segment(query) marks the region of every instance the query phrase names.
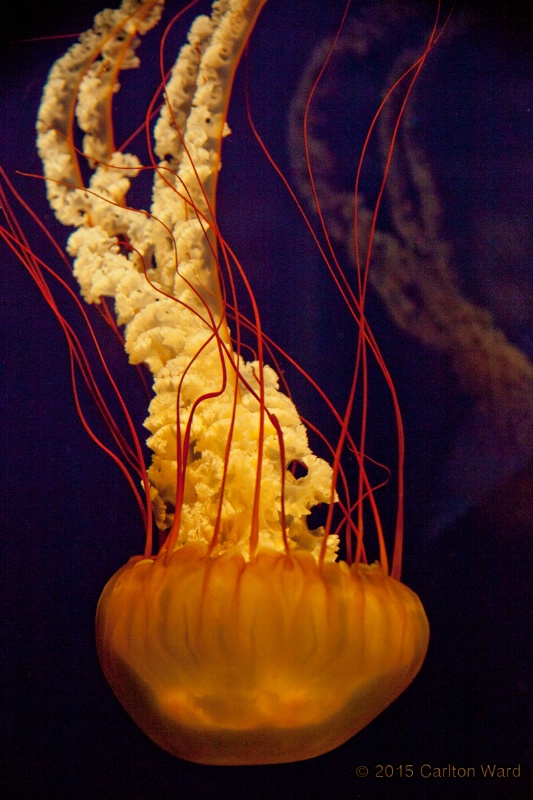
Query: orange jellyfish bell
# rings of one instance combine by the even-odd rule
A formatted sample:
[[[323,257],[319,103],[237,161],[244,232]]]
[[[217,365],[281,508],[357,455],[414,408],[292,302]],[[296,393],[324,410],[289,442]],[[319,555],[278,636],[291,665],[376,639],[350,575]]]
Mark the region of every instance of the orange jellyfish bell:
[[[386,575],[378,564],[348,566],[344,561],[319,566],[311,554],[282,554],[263,548],[247,563],[241,554],[228,554],[211,560],[204,545],[190,543],[167,558],[163,553],[154,560],[133,559],[111,578],[102,595],[97,610],[97,641],[100,660],[107,679],[119,700],[141,729],[162,748],[181,758],[207,764],[255,764],[288,762],[311,758],[337,747],[363,728],[405,690],[420,668],[426,653],[429,629],[420,599],[404,585]]]
[[[275,371],[264,362],[274,349],[262,332],[257,306],[246,275],[218,227],[215,211],[216,184],[234,70],[265,0],[230,0],[214,4],[213,15],[196,18],[170,77],[162,78],[163,96],[148,167],[113,143],[111,105],[120,69],[136,66],[137,37],[157,24],[164,0],[125,0],[119,9],[98,14],[93,28],[53,66],[39,112],[38,141],[50,203],[60,221],[76,228],[67,245],[83,295],[90,304],[112,296],[131,363],[145,363],[154,376],[154,394],[146,424],[153,453],[150,469],[137,469],[145,488],[147,539],[144,556],[133,558],[110,579],[99,601],[96,621],[97,647],[103,670],[114,693],[141,729],[162,748],[183,759],[212,764],[258,764],[306,760],[342,744],[386,708],[411,682],[424,660],[430,630],[418,596],[399,582],[401,559],[401,514],[391,568],[364,456],[365,418],[357,446],[347,428],[361,372],[365,409],[367,351],[376,358],[394,391],[364,314],[365,278],[360,278],[358,298],[346,286],[341,291],[359,328],[359,342],[349,403],[343,416],[330,407],[340,430],[338,445],[330,448],[333,466],[311,453],[304,425]],[[129,207],[125,199],[131,181],[145,168],[155,172],[151,213]],[[379,545],[379,562],[368,564],[363,534],[363,502],[373,510]],[[358,460],[360,474],[357,500],[353,501],[340,459],[345,443]],[[83,155],[93,174],[85,187],[71,128],[74,113],[84,134]],[[325,526],[311,531],[308,516],[320,504],[330,506]],[[247,291],[252,319],[238,309],[236,283]],[[152,513],[162,534],[159,554],[152,555]],[[348,563],[336,560],[341,527],[345,528]],[[254,360],[244,360],[244,333],[254,335]],[[149,125],[158,102],[155,97],[146,116]],[[339,265],[322,250],[333,274]],[[343,522],[334,522],[333,506],[339,506]]]

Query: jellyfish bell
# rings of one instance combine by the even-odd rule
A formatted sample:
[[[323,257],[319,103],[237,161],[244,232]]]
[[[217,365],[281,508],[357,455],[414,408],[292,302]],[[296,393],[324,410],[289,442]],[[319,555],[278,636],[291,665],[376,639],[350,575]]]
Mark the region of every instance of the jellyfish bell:
[[[424,660],[430,630],[419,598],[401,582],[401,520],[399,516],[391,570],[365,454],[365,419],[357,443],[348,428],[359,379],[366,407],[366,363],[370,353],[386,370],[364,314],[365,277],[360,282],[358,296],[343,289],[359,334],[356,361],[348,403],[342,415],[329,406],[340,432],[336,444],[329,445],[332,466],[312,453],[304,425],[275,371],[265,363],[276,351],[263,332],[255,298],[244,270],[219,227],[214,204],[221,148],[234,72],[265,0],[230,0],[214,5],[212,16],[197,17],[173,71],[147,112],[147,129],[161,104],[148,166],[113,144],[111,105],[120,70],[136,66],[136,40],[160,20],[162,0],[125,1],[119,9],[98,14],[94,27],[53,66],[38,115],[38,142],[50,204],[63,224],[77,228],[67,243],[84,299],[97,304],[102,296],[113,297],[130,362],[147,364],[154,377],[154,395],[146,424],[153,456],[150,468],[145,470],[137,438],[133,458],[145,491],[146,549],[113,575],[101,595],[96,616],[97,647],[102,668],[115,695],[142,730],[162,748],[183,759],[212,764],[280,763],[310,758],[340,745],[376,717],[410,684]],[[147,169],[155,175],[151,213],[127,206],[128,185]],[[346,444],[359,464],[357,498],[352,497],[341,459]],[[379,559],[369,564],[363,506],[374,513]],[[71,131],[74,114],[84,135],[83,154],[93,173],[86,186],[79,165],[82,157]],[[324,525],[313,529],[307,524],[311,513],[321,503],[329,508]],[[163,536],[159,552],[153,554],[152,513]],[[240,310],[236,283],[246,292],[250,316]],[[347,561],[337,560],[339,534],[344,530]],[[245,336],[250,333],[254,358],[245,360]],[[324,261],[335,261],[325,248]]]
[[[192,543],[175,551],[167,561],[165,553],[153,559],[133,559],[109,581],[100,599],[97,614],[98,654],[108,682],[124,707],[150,738],[174,755],[203,764],[252,764],[288,762],[310,758],[337,747],[364,727],[405,690],[421,666],[427,645],[428,624],[419,598],[404,585],[386,575],[380,566],[331,562],[319,566],[310,553],[281,553],[263,547],[248,562],[242,554],[227,553],[215,559],[208,557],[206,545]]]

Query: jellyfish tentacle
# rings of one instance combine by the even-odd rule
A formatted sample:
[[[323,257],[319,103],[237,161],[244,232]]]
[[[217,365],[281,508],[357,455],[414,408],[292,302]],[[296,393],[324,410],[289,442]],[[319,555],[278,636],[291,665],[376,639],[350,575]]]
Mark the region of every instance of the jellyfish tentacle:
[[[471,398],[472,412],[454,441],[436,498],[437,530],[450,523],[450,505],[461,513],[504,476],[520,469],[530,460],[533,423],[533,366],[529,357],[512,342],[486,309],[472,302],[460,284],[461,265],[454,263],[455,252],[443,233],[443,217],[435,170],[418,116],[422,108],[415,86],[399,129],[399,137],[386,188],[390,229],[375,229],[369,279],[399,329],[434,351],[445,354],[462,398]],[[349,258],[354,262],[353,195],[340,185],[331,139],[321,126],[321,94],[318,90],[308,118],[308,143],[320,204],[332,240],[345,247]],[[384,44],[383,36],[394,42],[394,29],[400,30],[409,16],[398,19],[398,4],[385,1],[373,5],[344,31],[334,60],[352,57],[364,65],[372,48]],[[324,40],[310,58],[292,103],[290,132],[291,162],[299,191],[309,208],[315,207],[299,135],[307,95],[329,45]],[[381,163],[386,162],[402,96],[394,94],[383,108],[377,125]],[[373,215],[367,198],[361,195],[357,198],[357,241],[364,254]],[[389,87],[417,57],[411,47],[404,50],[403,40],[397,40],[399,52],[385,79]],[[468,23],[459,15],[446,26],[446,34],[439,46],[446,61],[446,48],[468,30]],[[324,81],[323,98],[331,96],[336,75],[334,71]],[[480,452],[486,453],[484,470],[464,466],[478,461]],[[410,4],[409,14],[420,13]],[[374,27],[367,25],[374,18]]]
[[[108,106],[116,79],[117,70],[109,68],[121,53],[119,70],[139,66],[134,51],[139,42],[135,37],[135,32],[143,33],[157,23],[163,7],[163,0],[153,0],[140,8],[135,0],[125,0],[117,10],[106,9],[95,16],[93,27],[81,35],[80,39],[52,67],[44,90],[37,121],[37,145],[43,164],[49,202],[59,220],[65,225],[74,226],[84,225],[92,200],[76,189],[84,188],[71,131],[76,105],[78,122],[85,133],[84,148],[87,157],[106,161],[110,158],[109,113]],[[128,31],[126,41],[123,34]]]
[[[101,12],[110,28],[108,34],[100,22],[100,15],[95,16],[95,29],[100,40],[98,55],[83,72],[78,90],[76,106],[77,123],[84,133],[83,142],[83,151],[90,163],[107,163],[115,149],[113,134],[112,103],[114,94],[119,90],[118,76],[122,70],[139,68],[140,62],[134,52],[141,42],[137,35],[144,35],[159,22],[164,6],[164,0],[152,0],[141,5],[135,0],[124,0],[122,6],[115,12],[108,10]]]
[[[214,543],[213,554],[229,547],[248,548],[250,525],[257,542],[284,549],[283,520],[289,515],[288,536],[292,547],[318,548],[324,532],[320,529],[310,534],[304,520],[312,507],[331,498],[331,468],[311,454],[305,430],[291,401],[279,392],[277,376],[259,361],[247,365],[232,351],[221,292],[217,246],[222,239],[215,220],[215,196],[222,138],[228,133],[225,121],[235,67],[264,0],[230,0],[214,4],[212,17],[197,17],[164,91],[165,101],[155,128],[153,201],[150,214],[126,207],[124,198],[141,165],[132,153],[108,152],[111,140],[109,111],[119,69],[139,63],[133,55],[134,33],[143,33],[161,12],[160,3],[146,2],[131,16],[131,4],[126,0],[118,17],[111,15],[105,31],[110,43],[103,57],[93,48],[89,58],[73,67],[82,91],[69,102],[77,104],[77,121],[85,126],[85,154],[95,167],[88,190],[80,189],[85,211],[67,245],[74,260],[74,272],[87,302],[98,302],[101,296],[114,297],[119,324],[125,325],[125,346],[132,363],[146,363],[154,376],[154,396],[146,423],[153,456],[149,474],[157,523],[163,530],[172,526],[177,501],[180,505],[169,546],[181,546],[191,539]],[[67,183],[70,173],[62,173],[55,150],[49,152],[40,138],[46,175],[55,186]],[[281,451],[285,462],[300,460],[308,463],[308,475],[294,482],[280,462]],[[45,91],[39,125],[41,138],[51,122],[47,109],[55,90],[55,80]],[[327,550],[329,559],[334,558],[337,536],[331,536]],[[88,88],[101,79],[95,103]],[[65,132],[69,129],[71,117],[60,124]],[[109,70],[102,72],[101,65],[109,56]]]

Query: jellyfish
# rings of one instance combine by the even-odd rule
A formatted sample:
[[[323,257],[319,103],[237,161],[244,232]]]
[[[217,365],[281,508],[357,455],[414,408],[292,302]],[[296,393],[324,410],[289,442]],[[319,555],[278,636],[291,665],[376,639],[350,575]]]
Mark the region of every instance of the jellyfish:
[[[404,691],[422,666],[428,643],[429,626],[420,599],[401,581],[402,535],[402,421],[395,401],[399,431],[398,516],[392,549],[379,519],[374,471],[388,472],[365,454],[368,358],[381,367],[394,398],[394,389],[364,312],[367,271],[361,268],[357,295],[343,278],[325,230],[325,245],[316,240],[359,332],[347,407],[340,414],[317,386],[339,427],[337,442],[324,444],[331,463],[311,451],[305,421],[299,416],[277,362],[282,355],[263,331],[258,305],[246,271],[218,223],[215,205],[223,139],[231,134],[226,120],[235,71],[265,0],[216,0],[211,15],[197,16],[169,76],[162,69],[161,86],[146,114],[149,163],[114,143],[112,104],[121,70],[138,67],[138,40],[160,21],[164,0],[125,0],[119,8],[98,13],[93,26],[52,67],[39,111],[37,140],[50,205],[60,223],[75,229],[66,244],[84,301],[101,307],[104,316],[122,338],[131,364],[146,366],[153,377],[153,393],[146,422],[153,459],[147,469],[132,425],[133,449],[126,448],[110,417],[106,417],[124,459],[115,459],[128,477],[128,462],[143,490],[130,478],[147,530],[144,553],[132,557],[106,584],[96,610],[97,647],[102,669],[115,695],[139,727],[163,749],[183,759],[206,764],[259,764],[305,760],[335,748],[362,729]],[[154,177],[150,212],[129,205],[125,199],[132,183],[147,173]],[[66,325],[72,355],[104,415],[107,411]],[[350,432],[349,423],[358,390],[362,397],[362,420],[358,438]],[[346,448],[357,462],[359,476],[353,488],[341,462]],[[23,240],[6,230],[3,239],[28,255]],[[412,82],[424,62],[424,52],[404,73]],[[377,556],[373,562],[365,526],[375,532]],[[323,524],[312,525],[313,512],[326,507]],[[103,298],[114,300],[115,323]],[[152,519],[159,532],[159,547],[155,545]],[[72,132],[75,121],[83,141]]]

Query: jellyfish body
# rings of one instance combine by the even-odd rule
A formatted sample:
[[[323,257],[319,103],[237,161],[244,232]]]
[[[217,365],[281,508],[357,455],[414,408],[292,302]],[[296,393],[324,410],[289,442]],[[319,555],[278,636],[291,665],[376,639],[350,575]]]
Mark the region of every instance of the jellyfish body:
[[[416,675],[424,658],[430,629],[420,600],[409,588],[385,575],[378,564],[349,566],[344,562],[328,563],[319,568],[311,554],[284,554],[263,548],[248,563],[241,554],[228,554],[210,560],[205,545],[189,544],[166,559],[163,554],[154,560],[133,559],[109,581],[100,599],[97,615],[97,641],[100,660],[107,679],[118,699],[145,733],[165,750],[185,759],[209,764],[253,764],[288,762],[310,758],[337,747],[370,722],[402,692]]]
[[[38,139],[50,203],[61,223],[77,227],[67,243],[84,299],[97,304],[102,296],[114,297],[118,323],[125,326],[125,344],[132,363],[145,363],[154,375],[154,395],[146,424],[153,456],[149,470],[140,463],[138,473],[146,487],[146,549],[117,572],[104,589],[97,610],[97,647],[104,674],[122,705],[151,739],[174,755],[201,763],[226,764],[276,763],[310,758],[340,745],[373,719],[407,687],[422,665],[430,633],[422,604],[413,592],[400,583],[401,535],[398,531],[391,573],[378,517],[379,563],[366,564],[362,507],[365,500],[377,516],[373,487],[366,472],[363,431],[358,448],[347,429],[358,376],[366,363],[366,347],[380,360],[378,349],[364,317],[364,285],[351,308],[361,334],[350,399],[345,414],[334,413],[340,429],[339,443],[331,449],[333,467],[311,452],[304,425],[274,370],[265,364],[266,343],[255,301],[244,271],[219,230],[215,210],[216,185],[234,71],[265,0],[223,0],[214,4],[212,16],[196,18],[170,78],[163,81],[165,93],[149,167],[113,146],[111,103],[120,69],[136,66],[136,39],[159,21],[163,0],[124,0],[122,8],[97,15],[94,28],[52,68],[39,114]],[[129,208],[125,199],[130,183],[144,167],[155,171],[151,213]],[[360,473],[357,501],[350,498],[340,459],[345,443],[357,457]],[[83,153],[94,173],[85,187],[70,126],[75,113],[84,136]],[[333,507],[338,500],[346,529],[349,564],[336,560],[341,525],[333,520]],[[251,320],[239,311],[235,290],[237,278],[247,290],[253,311]],[[309,515],[321,503],[330,507],[325,526],[311,529]],[[255,336],[255,359],[245,362],[241,343],[244,329]],[[163,536],[159,554],[152,555],[151,511]],[[297,477],[295,463],[306,473]]]

